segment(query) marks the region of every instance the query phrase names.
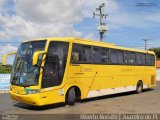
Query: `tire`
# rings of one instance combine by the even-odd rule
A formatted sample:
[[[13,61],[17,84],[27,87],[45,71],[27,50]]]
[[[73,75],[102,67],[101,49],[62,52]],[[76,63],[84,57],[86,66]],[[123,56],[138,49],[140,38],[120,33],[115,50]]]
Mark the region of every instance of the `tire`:
[[[74,88],[71,88],[68,92],[68,104],[70,105],[74,105],[75,104],[75,100],[76,96],[75,97],[75,92]]]
[[[140,80],[137,84],[136,91],[138,94],[142,93],[143,88],[143,84]]]

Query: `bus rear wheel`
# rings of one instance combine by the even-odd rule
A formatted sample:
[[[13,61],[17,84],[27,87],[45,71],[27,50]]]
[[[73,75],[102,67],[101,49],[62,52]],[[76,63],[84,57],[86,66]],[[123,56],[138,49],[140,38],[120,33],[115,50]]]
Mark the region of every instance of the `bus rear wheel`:
[[[73,86],[68,92],[67,96],[68,94],[67,99],[67,103],[70,105],[74,105],[75,103],[76,96],[75,95],[75,90]]]
[[[136,91],[138,94],[142,92],[143,88],[143,84],[142,81],[138,81],[136,89]]]

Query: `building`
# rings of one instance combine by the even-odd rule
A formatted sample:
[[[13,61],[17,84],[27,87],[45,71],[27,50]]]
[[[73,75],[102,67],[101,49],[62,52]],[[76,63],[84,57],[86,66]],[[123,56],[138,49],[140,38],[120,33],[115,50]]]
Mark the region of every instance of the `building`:
[[[160,81],[160,60],[158,60],[157,63],[157,81]]]

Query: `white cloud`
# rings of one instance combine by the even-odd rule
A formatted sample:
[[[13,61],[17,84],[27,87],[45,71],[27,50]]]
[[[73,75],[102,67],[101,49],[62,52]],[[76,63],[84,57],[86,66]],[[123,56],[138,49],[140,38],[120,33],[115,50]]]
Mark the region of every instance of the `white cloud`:
[[[8,44],[4,46],[0,46],[0,50],[2,54],[9,53],[9,52],[13,52],[17,51],[17,47],[15,47],[9,44]],[[1,54],[0,56],[2,56]]]
[[[87,0],[85,4],[85,10],[83,10],[83,12],[86,18],[93,18],[93,16],[92,11],[96,11],[95,8],[97,6],[101,3],[105,3],[105,8],[104,13],[106,13],[108,14],[107,21],[109,28],[109,30],[115,29],[118,30],[126,27],[139,28],[148,28],[156,26],[157,23],[160,23],[160,16],[159,11],[153,13],[149,12],[138,12],[134,13],[130,11],[127,11],[125,6],[121,6],[123,5],[119,3],[115,0]]]
[[[0,0],[0,4],[1,8],[0,8],[3,12],[3,14],[0,10],[0,40],[13,40],[14,37],[19,37],[22,39],[20,40],[25,40],[37,38],[48,37],[69,36],[78,37],[82,36],[82,33],[74,29],[73,25],[79,22],[83,19],[82,9],[84,4],[84,0],[46,0],[14,0],[14,10],[12,10],[16,13],[11,15],[6,12],[7,11],[5,10],[9,8],[5,8],[6,4],[6,0]],[[14,47],[10,45],[8,46],[4,46],[0,45],[0,57],[1,57],[6,53],[11,52],[16,50],[17,48]]]
[[[28,0],[15,0],[15,10],[17,14],[26,20],[37,22],[56,22],[71,23],[71,24],[79,22],[82,18],[81,8],[83,7],[84,1],[84,0],[48,0]]]
[[[11,46],[13,45],[7,44],[9,45],[1,46],[0,47],[0,59],[2,59],[3,55],[7,53],[14,52],[18,51],[17,50],[17,47]],[[11,56],[7,59],[7,63],[12,64],[10,63],[14,63],[13,62],[14,57],[12,56]],[[1,62],[1,61],[0,60],[0,62]]]
[[[160,15],[156,13],[133,13],[124,10],[126,9],[122,7],[120,3],[119,3],[115,0],[46,0],[14,0],[14,7],[15,15],[1,14],[0,13],[0,39],[6,40],[7,39],[11,39],[15,37],[21,37],[23,40],[36,38],[43,37],[65,36],[69,36],[84,37],[83,33],[74,29],[73,25],[80,22],[85,18],[92,17],[92,11],[95,11],[95,7],[99,5],[101,3],[106,3],[105,12],[110,15],[107,18],[109,27],[109,31],[113,29],[119,29],[127,27],[146,28],[147,28],[156,24],[154,23],[159,23],[159,17]],[[6,0],[0,0],[0,5],[4,5]],[[89,34],[90,35],[84,36],[87,37],[92,38],[93,35]],[[2,27],[3,29],[2,31],[1,29]]]
[[[0,0],[0,6],[3,6],[5,4],[6,0]]]
[[[79,37],[83,34],[80,32],[75,30],[73,26],[76,23],[80,22],[82,19],[82,15],[81,10],[83,6],[84,2],[84,0],[57,0],[50,0],[46,1],[42,0],[14,0],[15,6],[14,5],[15,12],[16,14],[11,16],[7,14],[3,15],[1,13],[0,18],[0,26],[5,29],[4,30],[0,30],[0,38],[3,39],[10,39],[14,37],[21,37],[21,39],[29,39],[45,37],[64,36],[74,36]]]
[[[0,14],[4,14],[5,8],[6,0],[0,0]]]

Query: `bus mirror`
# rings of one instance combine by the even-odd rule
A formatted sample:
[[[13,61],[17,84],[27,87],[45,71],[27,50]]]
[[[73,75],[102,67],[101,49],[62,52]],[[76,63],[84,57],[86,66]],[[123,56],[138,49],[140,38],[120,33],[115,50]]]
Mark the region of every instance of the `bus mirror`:
[[[40,66],[41,63],[43,58],[43,54],[45,54],[45,52],[43,51],[37,51],[39,52],[35,52],[33,56],[32,63],[33,66]]]
[[[11,55],[16,54],[16,52],[11,52],[13,53],[8,53],[3,55],[2,61],[2,65],[4,65],[5,67],[7,58],[10,54]]]

